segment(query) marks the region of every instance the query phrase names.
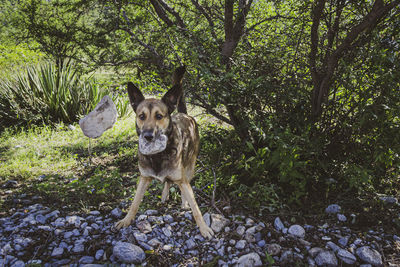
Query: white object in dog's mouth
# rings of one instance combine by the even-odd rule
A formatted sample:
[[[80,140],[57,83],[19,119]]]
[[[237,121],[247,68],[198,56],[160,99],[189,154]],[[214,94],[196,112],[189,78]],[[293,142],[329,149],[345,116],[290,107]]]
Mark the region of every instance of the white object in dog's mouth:
[[[161,134],[153,138],[155,139],[149,142],[141,135],[139,137],[139,150],[142,154],[147,155],[151,155],[159,153],[165,150],[166,148],[168,139],[166,135],[162,134]]]

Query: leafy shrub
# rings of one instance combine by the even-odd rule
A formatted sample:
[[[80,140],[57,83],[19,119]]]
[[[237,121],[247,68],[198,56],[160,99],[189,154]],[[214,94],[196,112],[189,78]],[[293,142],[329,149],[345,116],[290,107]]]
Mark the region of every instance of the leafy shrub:
[[[52,124],[61,122],[68,123],[78,122],[79,118],[91,111],[104,95],[110,94],[109,88],[103,89],[93,78],[83,79],[73,65],[64,66],[58,69],[54,64],[47,63],[39,66],[29,67],[26,69],[26,73],[18,73],[14,79],[5,80],[0,83],[0,118],[3,127],[14,125],[18,126],[36,124]],[[128,111],[126,100],[124,101],[114,98],[119,111],[120,115],[125,115]]]

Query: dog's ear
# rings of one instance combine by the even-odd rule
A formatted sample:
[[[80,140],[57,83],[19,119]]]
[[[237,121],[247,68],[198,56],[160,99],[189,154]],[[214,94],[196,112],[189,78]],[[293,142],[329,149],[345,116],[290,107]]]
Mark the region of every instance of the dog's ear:
[[[130,102],[134,111],[136,112],[136,110],[139,104],[145,99],[143,95],[139,89],[131,82],[128,82],[127,87],[127,89],[129,97]]]
[[[182,88],[180,84],[176,85],[175,85],[162,97],[162,101],[167,105],[169,114],[170,114],[175,110],[177,103],[179,99],[182,95]]]
[[[163,96],[162,101],[167,105],[169,114],[171,114],[175,109],[179,99],[181,98],[183,93],[182,88],[182,81],[184,74],[186,70],[185,66],[181,66],[176,69],[173,75],[173,85],[171,89]]]

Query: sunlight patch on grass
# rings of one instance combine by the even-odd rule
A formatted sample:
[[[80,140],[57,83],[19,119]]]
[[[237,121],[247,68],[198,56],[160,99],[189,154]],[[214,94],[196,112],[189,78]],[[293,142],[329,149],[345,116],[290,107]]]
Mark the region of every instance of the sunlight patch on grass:
[[[74,125],[75,129],[70,130],[66,125],[59,124],[56,129],[46,126],[36,127],[26,130],[22,130],[15,132],[7,130],[0,134],[0,180],[3,182],[9,179],[23,180],[34,178],[43,174],[58,174],[67,176],[72,175],[75,169],[82,167],[82,163],[88,156],[88,148],[89,140],[83,134],[78,124]],[[91,141],[92,151],[98,149],[97,156],[107,155],[107,147],[115,147],[119,153],[131,153],[125,148],[118,149],[118,143],[126,140],[135,138],[134,120],[131,116],[117,121],[113,128],[108,130],[99,138]]]

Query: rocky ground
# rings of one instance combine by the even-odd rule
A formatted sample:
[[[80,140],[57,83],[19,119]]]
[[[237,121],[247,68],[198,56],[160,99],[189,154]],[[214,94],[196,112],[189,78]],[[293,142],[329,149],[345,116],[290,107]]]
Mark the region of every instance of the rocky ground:
[[[205,240],[199,233],[190,211],[182,211],[178,209],[167,209],[162,212],[155,210],[148,210],[136,216],[136,221],[131,226],[120,231],[114,231],[113,224],[124,215],[119,207],[106,214],[96,211],[91,211],[85,214],[64,214],[62,210],[52,210],[40,204],[35,204],[12,212],[11,216],[0,218],[0,266],[58,266],[62,265],[91,266],[109,264],[124,265],[135,264],[145,266],[218,266],[335,266],[400,266],[400,237],[395,234],[387,234],[383,228],[372,229],[365,232],[354,232],[347,225],[356,218],[350,214],[346,217],[342,212],[340,206],[335,204],[327,207],[325,212],[327,220],[315,225],[306,225],[292,224],[278,217],[268,221],[258,221],[249,217],[235,215],[223,216],[219,214],[204,213],[204,218],[217,235],[211,240]]]

